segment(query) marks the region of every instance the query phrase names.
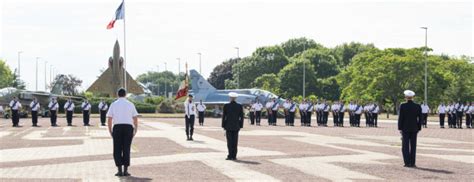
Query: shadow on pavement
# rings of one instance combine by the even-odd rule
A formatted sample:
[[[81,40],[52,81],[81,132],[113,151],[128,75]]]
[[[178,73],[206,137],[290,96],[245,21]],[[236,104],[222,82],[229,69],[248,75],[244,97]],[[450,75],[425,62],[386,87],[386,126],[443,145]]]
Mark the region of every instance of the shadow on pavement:
[[[413,169],[417,169],[419,170],[431,172],[436,173],[450,174],[454,174],[455,173],[450,171],[439,169],[433,169],[420,167],[416,167]]]

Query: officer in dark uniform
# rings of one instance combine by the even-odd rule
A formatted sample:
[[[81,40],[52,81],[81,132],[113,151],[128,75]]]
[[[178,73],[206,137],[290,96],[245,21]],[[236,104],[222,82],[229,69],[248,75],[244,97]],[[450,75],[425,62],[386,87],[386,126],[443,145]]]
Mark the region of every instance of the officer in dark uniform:
[[[422,115],[421,106],[413,102],[413,98],[415,95],[414,91],[409,90],[404,91],[405,98],[407,102],[402,104],[400,107],[398,122],[398,129],[402,136],[402,150],[405,167],[416,167],[415,163],[416,159],[416,155],[417,135],[421,128],[423,116]]]
[[[234,92],[230,92],[229,95],[230,99],[230,103],[225,104],[223,110],[222,124],[222,128],[226,131],[226,135],[228,151],[228,155],[226,160],[236,160],[238,141],[238,134],[240,129],[243,128],[244,119],[244,115],[242,105],[241,105],[235,101],[238,96],[238,94]]]
[[[13,99],[9,104],[9,106],[11,110],[12,115],[12,119],[13,127],[20,127],[19,123],[20,119],[18,118],[20,118],[19,114],[20,110],[22,107],[21,103],[18,101],[17,97],[13,97]]]

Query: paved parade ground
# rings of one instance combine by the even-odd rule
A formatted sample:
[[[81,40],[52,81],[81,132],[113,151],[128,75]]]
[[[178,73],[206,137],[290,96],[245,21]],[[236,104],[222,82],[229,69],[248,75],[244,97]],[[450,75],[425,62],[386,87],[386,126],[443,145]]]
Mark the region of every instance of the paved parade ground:
[[[41,128],[32,128],[29,119],[22,119],[21,128],[12,128],[9,120],[2,119],[0,129],[0,181],[74,181],[234,181],[373,181],[377,180],[408,181],[468,181],[474,179],[474,129],[441,129],[434,123],[430,123],[427,129],[423,128],[418,138],[417,168],[404,168],[401,154],[400,137],[394,121],[380,121],[379,128],[351,128],[347,126],[342,128],[327,127],[291,127],[281,126],[283,119],[278,121],[280,126],[251,126],[246,122],[240,133],[238,161],[225,161],[227,151],[224,133],[220,126],[220,119],[206,119],[205,126],[195,126],[194,141],[186,141],[184,129],[184,119],[176,119],[145,118],[141,119],[138,134],[133,140],[131,166],[129,170],[133,177],[114,177],[116,171],[112,155],[112,141],[106,127],[97,125],[98,118],[92,118],[92,127],[82,127],[80,118],[75,118],[76,127],[66,127],[65,118],[60,118],[58,122],[62,127],[49,127],[49,119],[40,119]]]

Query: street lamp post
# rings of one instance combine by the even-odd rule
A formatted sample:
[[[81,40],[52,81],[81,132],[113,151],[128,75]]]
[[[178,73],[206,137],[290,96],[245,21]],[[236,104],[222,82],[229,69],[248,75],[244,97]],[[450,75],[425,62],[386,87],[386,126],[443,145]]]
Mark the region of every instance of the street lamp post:
[[[40,58],[41,57],[36,57],[36,91],[38,91],[38,62]]]
[[[50,71],[49,69],[50,77],[49,75],[50,79],[50,85],[52,82],[52,73],[53,65],[50,65]]]
[[[237,88],[240,88],[240,72],[237,76]],[[237,53],[237,59],[239,59],[240,58],[239,53],[239,47],[233,47],[236,49]]]
[[[44,66],[44,77],[45,91],[47,91],[47,65],[48,61],[45,61]]]
[[[166,99],[167,97],[167,86],[166,79],[164,83],[165,87],[165,93],[164,94]],[[166,62],[164,63],[165,67],[165,71],[167,71],[167,63]]]
[[[239,53],[239,47],[233,47],[236,49],[237,53],[237,58],[240,58]]]
[[[20,62],[20,57],[21,53],[24,53],[22,51],[18,51],[18,66],[17,75],[17,79],[20,79],[20,72],[21,68],[20,70],[21,63],[20,65],[21,60]]]
[[[303,100],[305,97],[305,62],[303,59],[303,84],[302,82],[303,86],[302,84],[303,92]],[[304,47],[303,51],[305,51],[306,44],[303,45]]]
[[[179,75],[181,71],[180,70],[180,61],[181,59],[180,58],[176,58],[178,61],[178,75]]]
[[[199,56],[199,73],[202,74],[201,69],[201,56],[202,54],[200,52],[196,54],[200,55]]]
[[[425,30],[425,39],[424,56],[425,60],[424,61],[424,73],[425,71],[424,78],[424,100],[425,104],[428,104],[427,99],[428,101],[427,92],[427,38],[428,40],[427,33],[428,27],[420,27]]]

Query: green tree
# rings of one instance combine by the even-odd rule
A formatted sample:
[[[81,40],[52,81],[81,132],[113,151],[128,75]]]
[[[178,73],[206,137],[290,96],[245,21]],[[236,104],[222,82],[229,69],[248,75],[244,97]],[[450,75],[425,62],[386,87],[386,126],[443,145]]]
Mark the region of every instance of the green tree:
[[[272,73],[270,74],[264,74],[257,78],[255,80],[252,84],[252,86],[258,88],[269,91],[277,95],[281,94],[280,93],[280,90],[279,90],[281,82],[278,76]]]
[[[335,48],[331,50],[332,53],[335,57],[337,59],[338,63],[341,67],[344,67],[348,65],[354,56],[363,52],[373,49],[376,47],[372,44],[364,44],[355,42],[351,42],[349,43],[345,43],[341,45],[336,46]]]
[[[292,57],[297,54],[302,52],[308,49],[318,49],[323,48],[323,46],[315,42],[314,40],[305,38],[306,37],[303,37],[299,38],[291,39],[281,44],[282,49],[283,49],[286,56],[288,57]]]
[[[279,77],[281,81],[280,90],[282,96],[286,98],[290,98],[295,96],[302,95],[303,91],[303,68],[305,68],[306,75],[305,80],[306,95],[309,95],[315,91],[317,86],[316,83],[316,78],[313,65],[306,59],[292,58],[291,63],[286,66],[278,73],[278,77]]]
[[[0,88],[2,88],[11,86],[14,80],[14,78],[12,72],[6,63],[2,60],[0,60]]]
[[[149,72],[142,74],[141,74],[137,77],[137,81],[138,81],[146,85],[148,89],[150,89],[154,95],[163,95],[167,94],[164,92],[176,92],[178,88],[180,83],[184,78],[184,74],[182,73],[179,75],[173,73],[169,71],[157,72],[149,71]]]
[[[232,70],[234,79],[240,88],[246,88],[250,87],[254,79],[264,74],[271,74],[269,73],[277,74],[284,66],[288,64],[288,59],[285,55],[283,49],[279,46],[271,46],[267,47],[262,47],[257,49],[250,57],[246,57],[233,66]]]
[[[237,63],[240,59],[241,58],[235,58],[225,61],[219,65],[216,66],[211,73],[207,81],[217,89],[222,89],[226,88],[225,85],[225,80],[229,79],[233,79],[232,68],[233,65]]]

